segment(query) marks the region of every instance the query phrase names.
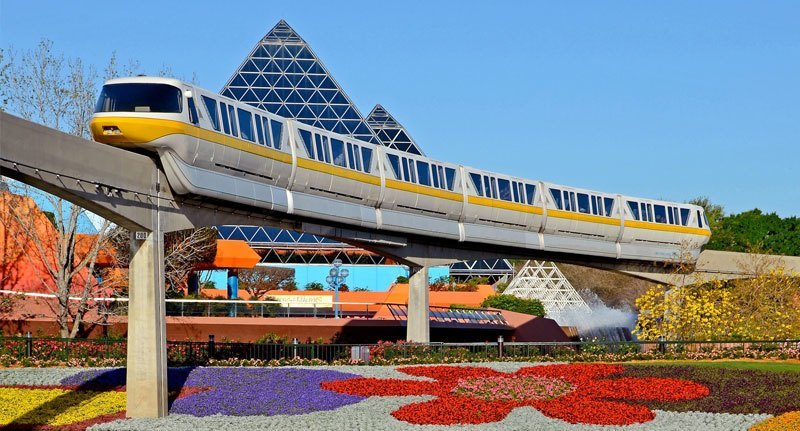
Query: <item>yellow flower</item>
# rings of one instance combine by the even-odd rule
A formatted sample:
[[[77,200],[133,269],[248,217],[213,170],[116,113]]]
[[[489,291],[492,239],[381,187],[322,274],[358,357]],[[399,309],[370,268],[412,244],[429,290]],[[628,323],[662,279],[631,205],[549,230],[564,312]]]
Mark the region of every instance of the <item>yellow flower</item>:
[[[61,426],[94,418],[99,416],[115,414],[125,410],[125,393],[113,391],[104,392],[86,391],[75,391],[54,389],[0,388],[0,425],[6,425],[12,423],[21,424]]]

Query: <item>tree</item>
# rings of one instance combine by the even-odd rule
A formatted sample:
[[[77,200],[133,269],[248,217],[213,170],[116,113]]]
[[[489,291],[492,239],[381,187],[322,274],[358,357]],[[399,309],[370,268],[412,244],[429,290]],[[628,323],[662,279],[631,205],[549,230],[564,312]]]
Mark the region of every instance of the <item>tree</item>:
[[[167,297],[182,297],[187,287],[187,275],[196,268],[198,263],[205,262],[212,262],[216,254],[216,241],[218,234],[216,229],[211,227],[204,227],[166,233],[164,239],[164,258],[165,288]],[[106,284],[116,287],[120,291],[127,291],[128,281],[128,274],[126,270],[130,262],[130,256],[127,252],[130,241],[130,232],[121,227],[116,227],[110,235],[110,241],[116,251],[113,274],[108,274],[104,277]]]
[[[289,268],[276,267],[272,266],[258,266],[252,269],[239,270],[239,284],[250,294],[253,299],[259,300],[263,300],[269,291],[283,289],[290,285],[296,289],[294,282],[294,270]]]
[[[321,283],[317,282],[309,282],[304,286],[304,290],[309,291],[323,291],[324,287]]]
[[[501,295],[497,294],[485,298],[481,304],[481,307],[488,308],[494,308],[532,315],[541,317],[545,315],[545,310],[543,304],[538,299],[529,299],[519,298],[512,295]]]
[[[107,235],[110,225],[107,221],[99,225],[97,236],[83,238],[84,244],[79,243],[78,221],[86,211],[61,199],[36,190],[31,187],[14,184],[14,191],[19,195],[33,197],[31,200],[20,199],[13,205],[5,205],[4,211],[10,211],[13,219],[34,246],[23,248],[27,259],[40,262],[42,285],[56,296],[56,303],[52,307],[62,337],[73,337],[77,335],[92,304],[91,297],[100,293],[93,274],[97,257],[107,244]],[[21,53],[4,50],[0,64],[0,79],[4,108],[24,118],[82,137],[89,137],[88,121],[92,113],[97,87],[97,75],[93,67],[85,67],[80,59],[68,59],[53,52],[53,42],[43,39],[35,49]],[[36,207],[36,203],[50,205],[54,215],[53,229],[43,229],[41,221],[36,214],[41,214]],[[75,251],[80,246],[85,253],[77,257]],[[69,296],[78,296],[78,301],[70,301]]]
[[[73,338],[79,334],[87,314],[95,304],[92,298],[106,295],[94,277],[97,258],[107,248],[110,223],[106,221],[99,227],[96,235],[78,235],[78,221],[85,210],[65,202],[57,197],[37,191],[31,187],[15,183],[12,188],[17,194],[3,193],[3,211],[11,215],[1,218],[5,230],[18,229],[22,234],[14,238],[16,245],[40,278],[42,290],[55,296],[55,302],[46,302],[53,312],[62,338]],[[36,200],[48,203],[53,209],[55,224],[51,223],[38,207]]]

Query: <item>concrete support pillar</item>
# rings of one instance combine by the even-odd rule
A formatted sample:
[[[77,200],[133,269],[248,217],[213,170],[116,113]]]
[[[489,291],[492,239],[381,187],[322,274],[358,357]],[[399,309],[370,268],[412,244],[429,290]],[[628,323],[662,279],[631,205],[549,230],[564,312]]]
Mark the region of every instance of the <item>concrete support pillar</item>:
[[[235,269],[229,269],[227,275],[227,295],[229,300],[233,300],[238,299],[238,284],[239,286],[238,271]]]
[[[127,364],[127,407],[126,416],[134,418],[151,418],[167,416],[167,372],[164,275],[163,233],[156,231],[147,234],[147,239],[141,240],[131,239],[131,259],[129,269],[129,298]]]
[[[407,336],[406,340],[412,342],[425,343],[430,342],[429,297],[428,276],[428,271],[427,267],[419,267],[415,268],[410,268],[408,304]]]

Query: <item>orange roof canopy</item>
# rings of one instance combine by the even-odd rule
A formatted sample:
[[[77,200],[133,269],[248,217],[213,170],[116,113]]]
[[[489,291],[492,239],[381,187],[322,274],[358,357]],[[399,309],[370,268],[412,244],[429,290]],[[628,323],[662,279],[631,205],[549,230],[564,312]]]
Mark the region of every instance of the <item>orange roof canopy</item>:
[[[217,240],[217,251],[212,265],[217,268],[253,268],[262,259],[245,241],[239,240]]]

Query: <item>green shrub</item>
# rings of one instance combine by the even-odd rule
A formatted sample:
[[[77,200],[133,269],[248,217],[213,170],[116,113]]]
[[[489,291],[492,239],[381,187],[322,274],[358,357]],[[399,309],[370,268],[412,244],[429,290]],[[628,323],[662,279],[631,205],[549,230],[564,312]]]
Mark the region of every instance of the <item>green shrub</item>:
[[[400,284],[405,284],[409,283],[409,281],[408,277],[402,275],[397,277],[395,283]]]
[[[494,308],[516,312],[542,317],[546,314],[543,305],[539,300],[533,299],[524,299],[516,297],[512,295],[493,295],[488,297],[481,303],[481,307],[490,308]]]

